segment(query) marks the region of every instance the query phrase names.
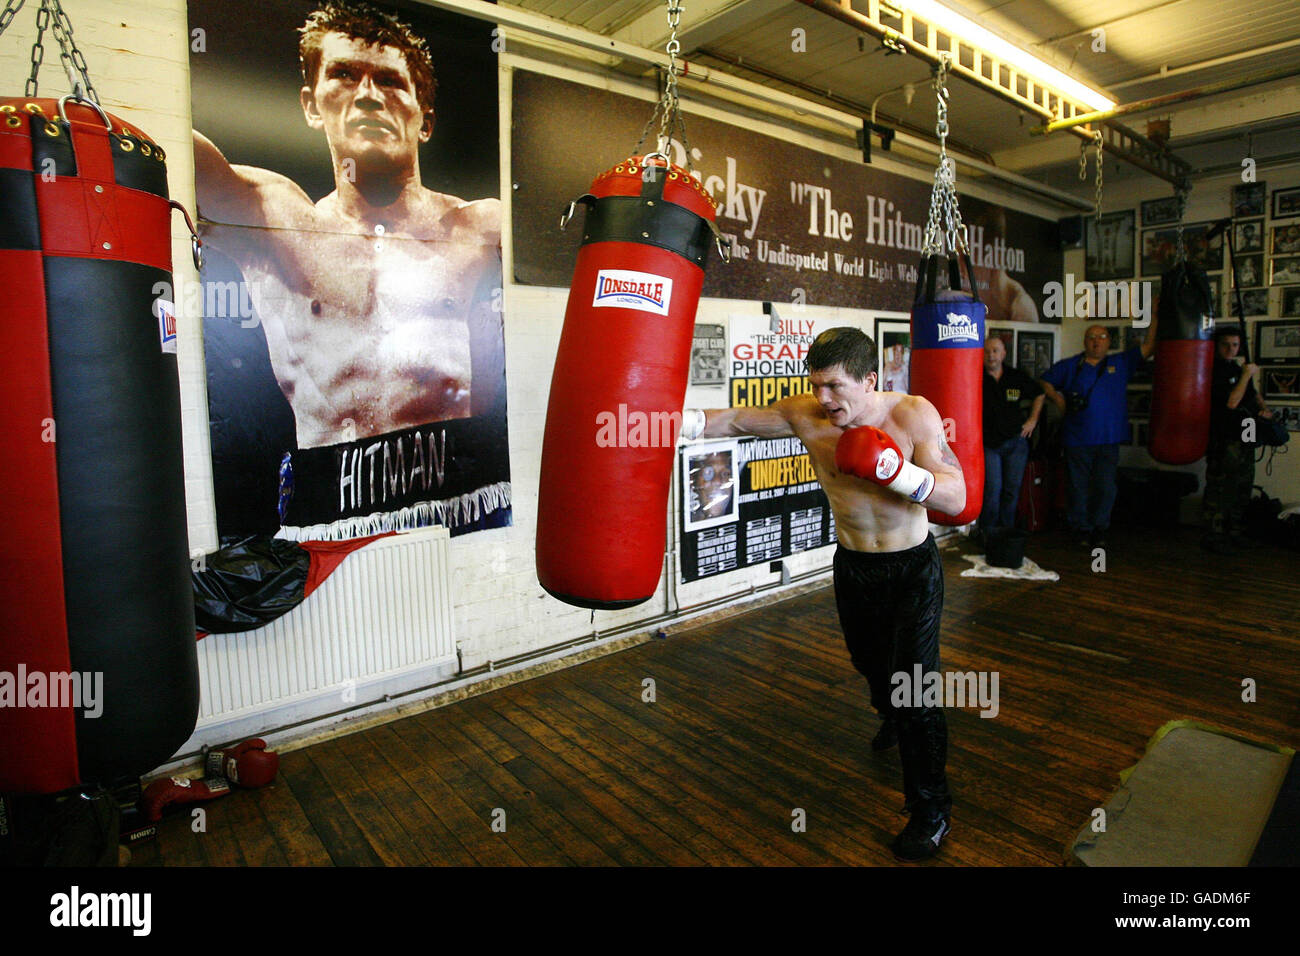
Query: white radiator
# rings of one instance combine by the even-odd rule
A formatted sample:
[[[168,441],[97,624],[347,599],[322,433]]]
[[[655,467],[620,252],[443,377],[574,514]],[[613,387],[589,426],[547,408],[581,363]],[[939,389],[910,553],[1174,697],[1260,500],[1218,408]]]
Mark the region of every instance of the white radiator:
[[[438,681],[455,673],[456,659],[450,591],[449,538],[446,528],[429,528],[381,539],[350,554],[302,604],[267,626],[250,632],[211,635],[199,641],[200,711],[195,734],[179,753],[319,719]]]

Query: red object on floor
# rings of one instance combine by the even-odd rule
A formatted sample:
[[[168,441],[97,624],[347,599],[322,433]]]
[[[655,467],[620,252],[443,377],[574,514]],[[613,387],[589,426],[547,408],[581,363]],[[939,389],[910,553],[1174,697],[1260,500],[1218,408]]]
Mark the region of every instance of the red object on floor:
[[[1047,527],[1048,511],[1047,466],[1044,460],[1031,458],[1027,463],[1024,474],[1017,509],[1018,525],[1028,532],[1040,532]]]

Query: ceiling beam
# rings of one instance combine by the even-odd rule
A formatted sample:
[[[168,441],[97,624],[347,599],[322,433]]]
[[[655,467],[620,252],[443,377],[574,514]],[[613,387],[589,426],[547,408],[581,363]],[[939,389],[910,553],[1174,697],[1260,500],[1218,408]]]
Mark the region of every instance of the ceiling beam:
[[[1174,76],[1195,72],[1262,56],[1267,56],[1287,50],[1300,45],[1300,37],[1240,52],[1216,57],[1180,66],[1165,68],[1156,73],[1148,74],[1109,84],[1108,89],[1115,90],[1145,83],[1160,82]]]
[[[1151,111],[1181,103],[1205,98],[1219,93],[1230,92],[1300,75],[1300,65],[1289,65],[1256,74],[1233,78],[1181,91],[1118,105],[1109,110],[1094,111],[1067,118],[1054,119],[1042,126],[1030,129],[1032,134],[1048,134],[1089,124],[1107,122],[1122,116]]]
[[[1300,85],[1287,84],[1270,87],[1267,91],[1255,91],[1243,96],[1222,96],[1211,101],[1185,104],[1179,109],[1163,112],[1158,115],[1171,121],[1171,144],[1181,148],[1183,144],[1226,132],[1239,131],[1243,142],[1242,157],[1245,153],[1246,131],[1259,124],[1275,124],[1280,117],[1300,117]],[[1045,138],[1037,137],[1025,144],[994,152],[993,161],[1002,168],[1024,172],[1070,163],[1077,163],[1079,145],[1071,139],[1055,137]],[[1300,118],[1295,123],[1300,128]]]
[[[1080,100],[1004,62],[963,37],[947,33],[905,7],[900,11],[879,0],[868,0],[866,13],[854,9],[850,0],[798,0],[803,4],[876,37],[888,47],[917,56],[925,62],[937,63],[947,55],[952,74],[1048,122],[1038,132],[1066,129],[1083,139],[1093,141],[1104,119],[1114,114],[1099,112]],[[1132,130],[1112,121],[1102,131],[1109,153],[1175,185],[1184,183],[1191,167],[1164,148]],[[885,17],[898,22],[898,29],[883,22]]]
[[[1093,107],[1002,60],[963,37],[951,34],[905,7],[899,12],[880,0],[867,0],[865,13],[854,8],[849,0],[797,0],[803,4],[879,39],[886,47],[913,55],[924,62],[936,65],[945,57],[950,59],[950,73],[1044,120],[1065,119],[1092,111]],[[1080,127],[1075,134],[1090,139],[1092,130]]]
[[[678,32],[683,53],[697,49],[753,23],[774,15],[787,5],[787,0],[705,0],[698,2],[693,2],[685,9]],[[647,49],[662,49],[670,38],[665,4],[660,3],[612,34],[616,39]]]

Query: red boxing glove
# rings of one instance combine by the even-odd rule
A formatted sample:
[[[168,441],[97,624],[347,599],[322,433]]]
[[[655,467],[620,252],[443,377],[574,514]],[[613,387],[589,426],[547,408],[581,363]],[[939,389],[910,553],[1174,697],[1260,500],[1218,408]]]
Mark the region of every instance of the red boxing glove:
[[[896,442],[883,430],[869,426],[848,429],[840,437],[836,446],[835,464],[841,471],[876,483],[917,503],[923,503],[933,491],[935,482],[934,475],[925,469],[905,460]]]
[[[182,777],[169,777],[154,781],[143,791],[141,802],[146,818],[153,823],[161,819],[163,809],[167,806],[201,802],[228,795],[230,791],[229,785],[220,777],[211,777],[200,780],[192,780]]]
[[[231,783],[246,788],[258,788],[271,784],[278,771],[278,755],[266,750],[267,743],[258,737],[240,743],[228,749],[208,751],[204,760],[205,774],[209,777],[223,777]]]

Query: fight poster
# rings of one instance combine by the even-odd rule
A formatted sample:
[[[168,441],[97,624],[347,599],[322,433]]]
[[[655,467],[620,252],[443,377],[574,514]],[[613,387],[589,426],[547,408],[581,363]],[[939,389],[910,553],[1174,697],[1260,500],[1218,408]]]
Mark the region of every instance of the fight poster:
[[[707,297],[904,312],[911,310],[932,184],[848,161],[727,123],[688,115],[687,126],[695,175],[718,203],[718,225],[732,246],[730,265],[711,255],[701,294]],[[593,177],[631,154],[653,106],[650,102],[518,69],[514,72],[512,150],[514,267],[516,282],[564,288],[570,280],[578,242],[575,229],[557,230],[557,213],[586,190]],[[964,196],[960,207],[968,229],[975,274],[990,323],[1050,321],[1043,316],[1046,283],[1058,282],[1063,266],[1054,222]],[[668,150],[675,164],[686,166],[686,149],[675,139]]]
[[[292,539],[337,539],[438,524],[455,534],[511,524],[502,302],[497,71],[491,24],[409,3],[343,4],[297,0],[188,0],[198,221],[206,258],[198,288],[177,291],[177,303],[203,318],[217,522],[221,539],[268,533]]]
[[[681,564],[683,580],[688,581],[775,560],[837,541],[833,515],[804,446],[795,436],[769,439],[749,438],[685,444],[679,453],[683,493]],[[816,335],[844,322],[809,318],[792,310],[789,317],[735,315],[730,318],[728,364],[728,393],[731,407],[761,406],[810,391],[804,360]]]

